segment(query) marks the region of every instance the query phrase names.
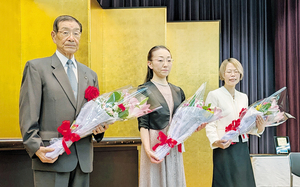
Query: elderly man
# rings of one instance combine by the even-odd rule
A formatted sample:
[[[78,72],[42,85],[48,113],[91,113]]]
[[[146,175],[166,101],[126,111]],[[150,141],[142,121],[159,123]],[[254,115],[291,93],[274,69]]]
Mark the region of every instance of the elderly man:
[[[81,139],[77,142],[74,142],[70,148],[71,153],[69,156],[65,153],[56,158],[52,159],[45,156],[46,153],[54,150],[48,147],[50,138],[56,138],[61,136],[57,131],[58,126],[65,120],[74,121],[79,113],[81,108],[87,101],[84,97],[85,89],[89,86],[93,86],[98,87],[98,79],[96,73],[86,66],[75,60],[74,53],[78,50],[82,29],[82,24],[72,16],[64,15],[58,17],[54,22],[51,34],[53,42],[57,45],[57,51],[50,57],[42,58],[28,61],[25,66],[23,76],[20,94],[19,107],[20,111],[19,115],[21,131],[25,148],[32,159],[32,167],[34,174],[34,182],[37,187],[57,186],[61,187],[74,186],[82,187],[89,186],[89,174],[92,170],[93,152],[92,135]],[[95,140],[99,141],[103,138],[104,132],[108,127],[99,125],[93,132]]]

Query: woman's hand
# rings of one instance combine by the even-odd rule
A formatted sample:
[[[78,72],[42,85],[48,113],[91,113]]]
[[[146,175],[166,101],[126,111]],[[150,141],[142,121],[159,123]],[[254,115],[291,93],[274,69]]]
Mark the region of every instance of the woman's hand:
[[[153,151],[149,150],[147,151],[146,152],[146,153],[149,158],[151,163],[159,164],[160,163],[164,160],[164,158],[160,160],[155,156]]]
[[[203,123],[194,131],[197,132],[201,130],[206,127],[206,125],[209,123]]]
[[[258,135],[259,134],[263,132],[265,128],[267,118],[266,120],[263,120],[262,116],[258,115],[257,114],[256,121],[256,126],[258,130],[257,131]]]
[[[227,140],[229,141],[225,140],[219,140],[215,141],[212,145],[215,147],[218,147],[224,149],[228,148],[231,144],[232,142],[232,140]]]

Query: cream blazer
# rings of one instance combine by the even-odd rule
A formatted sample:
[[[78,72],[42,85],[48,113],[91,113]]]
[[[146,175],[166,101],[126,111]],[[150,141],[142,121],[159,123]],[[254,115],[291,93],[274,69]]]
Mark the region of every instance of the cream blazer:
[[[212,149],[218,148],[211,145],[216,141],[221,139],[225,133],[225,127],[229,125],[232,121],[238,119],[239,115],[239,111],[240,112],[242,108],[248,108],[248,99],[247,95],[236,90],[235,91],[235,97],[234,99],[228,91],[224,86],[221,87],[208,93],[208,95],[206,99],[206,104],[207,106],[210,102],[212,107],[218,107],[222,109],[222,116],[225,116],[224,117],[217,121],[207,124],[206,129],[206,134],[210,142],[210,145]],[[259,136],[257,132],[257,128],[255,127],[248,133]],[[238,138],[231,140],[234,142],[239,142]]]

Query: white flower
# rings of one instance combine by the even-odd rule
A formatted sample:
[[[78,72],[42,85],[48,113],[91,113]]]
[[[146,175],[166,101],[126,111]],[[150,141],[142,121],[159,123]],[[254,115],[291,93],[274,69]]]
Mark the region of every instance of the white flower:
[[[114,112],[115,111],[119,108],[118,105],[115,104],[113,107]]]
[[[112,108],[107,108],[105,109],[107,113],[111,113],[112,112]]]

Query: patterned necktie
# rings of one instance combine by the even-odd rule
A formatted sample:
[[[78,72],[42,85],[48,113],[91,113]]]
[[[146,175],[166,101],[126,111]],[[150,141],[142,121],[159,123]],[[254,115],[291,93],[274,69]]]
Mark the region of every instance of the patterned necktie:
[[[68,60],[67,63],[67,73],[72,89],[74,93],[75,99],[77,98],[77,82],[73,69],[72,71],[73,62],[72,60]]]

